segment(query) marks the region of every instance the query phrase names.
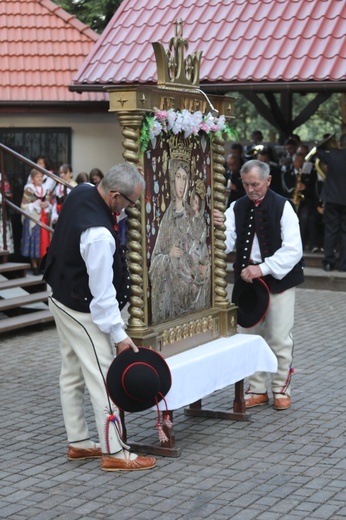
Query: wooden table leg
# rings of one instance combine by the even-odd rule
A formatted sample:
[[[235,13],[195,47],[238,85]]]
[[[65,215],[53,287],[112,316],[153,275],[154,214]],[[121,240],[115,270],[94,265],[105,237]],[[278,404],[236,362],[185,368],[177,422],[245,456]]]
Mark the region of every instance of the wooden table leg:
[[[233,403],[233,409],[235,413],[244,414],[246,414],[246,409],[244,395],[244,380],[242,380],[235,383],[235,397]]]
[[[173,411],[168,411],[169,416],[172,427],[168,426],[165,421],[165,416],[168,412],[162,412],[162,428],[168,440],[157,445],[131,442],[127,442],[127,435],[124,440],[130,447],[132,452],[141,453],[145,453],[154,455],[158,456],[175,457],[179,457],[181,454],[181,448],[175,446],[175,436],[173,428]],[[125,419],[125,415],[123,411],[120,411],[120,417],[123,427],[123,431],[125,435],[126,435]]]
[[[245,421],[250,420],[250,415],[246,411],[244,396],[244,379],[235,383],[235,397],[233,403],[233,412],[230,412],[222,410],[218,410],[206,409],[202,408],[202,402],[203,401],[199,400],[194,403],[192,403],[189,407],[184,409],[184,414],[190,416],[202,417],[211,418],[217,418],[230,420],[234,420]]]

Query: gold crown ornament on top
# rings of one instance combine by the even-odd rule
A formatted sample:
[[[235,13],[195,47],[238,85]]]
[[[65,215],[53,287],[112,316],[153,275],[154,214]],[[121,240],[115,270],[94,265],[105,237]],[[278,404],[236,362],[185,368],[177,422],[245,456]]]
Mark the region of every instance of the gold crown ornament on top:
[[[149,143],[158,136],[162,137],[180,134],[185,138],[205,133],[212,139],[214,135],[221,138],[224,133],[229,140],[233,138],[238,140],[238,134],[226,121],[226,115],[219,115],[218,111],[213,106],[207,95],[199,87],[199,74],[202,51],[195,51],[192,55],[184,56],[184,50],[188,48],[187,40],[183,38],[183,22],[175,20],[175,37],[171,38],[167,51],[160,42],[152,42],[155,53],[157,69],[159,89],[168,90],[175,92],[186,92],[204,97],[210,109],[209,113],[199,110],[191,111],[186,108],[179,110],[172,108],[161,110],[154,106],[152,112],[144,115],[140,131],[139,139],[140,153],[142,154],[147,150]]]
[[[158,81],[159,88],[166,88],[181,87],[194,89],[199,88],[199,80],[200,64],[202,55],[202,51],[196,51],[185,58],[183,50],[188,49],[188,44],[187,40],[183,38],[183,21],[174,20],[175,30],[175,36],[170,39],[169,47],[166,51],[160,42],[152,42],[156,58]]]

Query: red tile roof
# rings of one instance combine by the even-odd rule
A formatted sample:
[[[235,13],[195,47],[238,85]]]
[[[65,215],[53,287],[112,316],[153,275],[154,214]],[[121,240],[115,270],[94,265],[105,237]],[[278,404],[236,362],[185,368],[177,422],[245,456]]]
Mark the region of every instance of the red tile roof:
[[[0,84],[0,102],[64,102],[99,101],[108,99],[108,95],[94,92],[81,94],[69,92],[68,88],[73,76],[85,59],[99,37],[93,30],[49,0],[0,0],[0,25],[1,29],[0,60],[1,79]]]
[[[267,83],[280,81],[285,82],[323,82],[346,81],[346,0],[159,0],[124,0],[74,78],[74,85],[93,85],[139,83],[156,83],[157,79],[154,53],[151,42],[160,41],[167,49],[170,38],[175,35],[173,21],[182,19],[184,23],[183,35],[189,42],[189,53],[199,50],[203,51],[200,78],[202,85],[253,82]]]

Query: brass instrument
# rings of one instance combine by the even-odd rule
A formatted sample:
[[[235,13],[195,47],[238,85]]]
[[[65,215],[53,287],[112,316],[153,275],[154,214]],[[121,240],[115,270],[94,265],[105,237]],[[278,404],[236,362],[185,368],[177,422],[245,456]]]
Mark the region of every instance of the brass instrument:
[[[265,147],[264,145],[260,144],[253,146],[251,149],[246,152],[245,157],[250,160],[251,159],[256,159],[259,152],[263,150]]]
[[[305,161],[309,161],[316,153],[319,148],[326,150],[332,149],[333,148],[337,148],[337,144],[335,138],[335,132],[319,143],[316,143],[309,153],[305,157]],[[315,158],[315,167],[317,171],[321,177],[324,182],[327,174],[327,168],[326,164],[322,162],[319,158]]]
[[[299,188],[302,181],[302,172],[300,169],[296,177],[295,186],[292,197],[291,199],[295,206],[296,210],[297,214],[299,209],[300,203],[305,199],[304,195]]]

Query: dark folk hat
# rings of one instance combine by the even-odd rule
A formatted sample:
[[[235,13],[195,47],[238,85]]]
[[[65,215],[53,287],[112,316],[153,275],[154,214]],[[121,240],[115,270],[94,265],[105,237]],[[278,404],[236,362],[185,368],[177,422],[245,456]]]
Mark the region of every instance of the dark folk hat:
[[[126,349],[116,356],[108,370],[106,381],[108,392],[113,402],[121,409],[128,412],[134,412],[146,410],[158,404],[168,392],[172,384],[170,369],[164,358],[157,351],[144,347],[139,347],[139,352],[135,353],[131,348]]]
[[[270,296],[269,288],[262,278],[254,278],[251,284],[239,277],[235,283],[232,294],[232,302],[238,307],[237,312],[237,321],[240,326],[246,328],[252,327],[258,324],[265,315],[268,309]]]

